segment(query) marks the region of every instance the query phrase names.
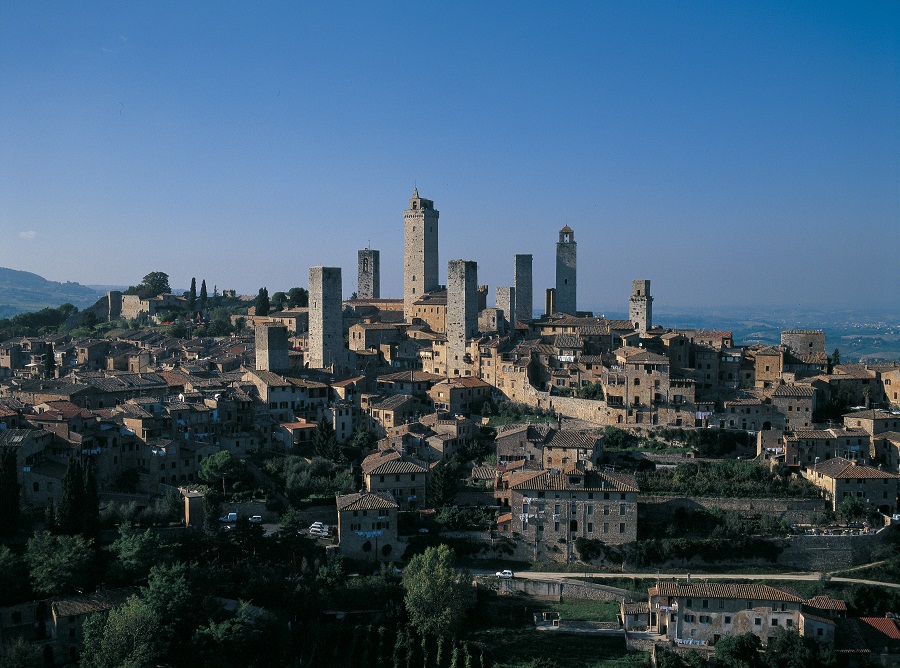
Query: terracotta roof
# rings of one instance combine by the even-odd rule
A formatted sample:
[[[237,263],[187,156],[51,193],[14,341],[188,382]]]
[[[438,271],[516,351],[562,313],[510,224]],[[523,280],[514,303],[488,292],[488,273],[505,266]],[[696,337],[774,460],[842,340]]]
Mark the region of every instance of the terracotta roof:
[[[635,476],[624,474],[588,471],[586,472],[575,469],[569,469],[565,472],[553,470],[531,471],[512,475],[510,479],[509,489],[519,491],[548,490],[583,491],[592,492],[601,491],[640,492]],[[583,484],[571,484],[568,479],[573,475],[583,477]],[[521,475],[521,481],[517,480]]]
[[[785,385],[777,387],[772,396],[811,397],[815,395],[815,389],[809,386]]]
[[[884,617],[862,617],[859,621],[875,629],[889,638],[896,640],[900,640],[900,630],[895,619]]]
[[[840,457],[836,457],[817,464],[812,468],[815,472],[827,477],[835,479],[900,479],[900,476],[849,460]]]
[[[355,510],[387,509],[394,508],[399,508],[392,494],[385,492],[374,493],[368,492],[360,492],[360,493],[338,496],[336,502],[338,511]]]
[[[424,473],[428,470],[425,465],[410,457],[405,456],[393,449],[387,449],[366,457],[361,464],[361,469],[365,475],[385,475],[415,473]]]
[[[846,601],[831,598],[825,595],[820,595],[812,598],[807,601],[807,605],[814,608],[826,610],[832,610],[847,611]]]
[[[659,582],[656,587],[650,588],[648,592],[651,596],[713,598],[729,598],[759,601],[780,601],[805,603],[805,599],[770,586],[758,584],[716,583],[692,583],[670,582]]]
[[[64,617],[84,615],[108,610],[123,604],[128,597],[138,591],[134,587],[121,589],[104,591],[86,595],[69,597],[52,602],[52,609],[57,617]]]

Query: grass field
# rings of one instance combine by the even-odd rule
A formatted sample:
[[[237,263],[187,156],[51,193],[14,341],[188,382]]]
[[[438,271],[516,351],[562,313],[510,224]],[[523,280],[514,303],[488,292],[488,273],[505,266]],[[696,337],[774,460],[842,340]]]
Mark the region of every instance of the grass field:
[[[551,602],[547,604],[548,609],[559,612],[562,620],[569,621],[615,622],[619,611],[619,603],[615,601],[599,601],[583,599],[564,599],[559,602]]]

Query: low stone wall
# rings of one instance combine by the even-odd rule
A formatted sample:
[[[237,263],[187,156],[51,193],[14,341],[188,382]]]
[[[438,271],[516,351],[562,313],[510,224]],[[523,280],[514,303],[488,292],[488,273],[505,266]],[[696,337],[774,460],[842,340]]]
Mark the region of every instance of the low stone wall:
[[[535,598],[558,601],[564,598],[591,600],[613,600],[618,601],[624,598],[631,598],[630,592],[617,588],[574,580],[547,581],[524,579],[502,580],[498,580],[498,594],[505,594],[521,593]]]
[[[800,535],[792,536],[783,541],[784,549],[777,560],[780,565],[814,571],[829,571],[870,563],[873,550],[880,541],[880,537],[874,534],[864,535],[836,536]]]
[[[814,517],[830,509],[830,503],[823,499],[758,498],[751,499],[716,497],[698,497],[694,498],[638,495],[638,523],[648,523],[652,525],[665,524],[671,521],[679,508],[687,511],[717,507],[725,510],[741,512],[772,515],[780,520],[794,524],[811,524]]]

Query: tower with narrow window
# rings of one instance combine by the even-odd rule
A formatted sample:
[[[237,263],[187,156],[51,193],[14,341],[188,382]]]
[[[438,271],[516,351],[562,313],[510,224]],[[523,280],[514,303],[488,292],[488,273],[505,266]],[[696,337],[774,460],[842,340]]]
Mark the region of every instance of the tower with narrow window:
[[[576,314],[577,289],[576,282],[576,259],[577,245],[574,239],[574,232],[567,224],[559,231],[559,240],[556,247],[556,281],[555,304],[556,311],[572,315]]]
[[[358,251],[358,282],[357,297],[361,299],[380,299],[380,251],[367,248]]]
[[[309,329],[308,364],[309,368],[326,369],[333,365],[340,366],[343,362],[342,309],[342,280],[340,267],[319,267],[309,268]]]
[[[516,306],[515,319],[524,322],[533,320],[533,296],[532,273],[532,265],[533,259],[531,254],[515,254],[514,277],[514,285],[516,297]]]
[[[653,299],[650,293],[650,280],[632,280],[632,294],[629,301],[629,317],[635,329],[644,335],[652,328],[652,303]]]
[[[447,306],[447,357],[446,364],[448,377],[461,376],[466,375],[466,342],[478,333],[478,298],[477,265],[476,261],[454,260],[448,263]]]
[[[433,201],[419,197],[418,192],[415,188],[408,208],[404,214],[404,316],[407,321],[411,321],[415,311],[415,303],[424,293],[438,289],[439,285],[438,244],[438,226],[439,212],[435,210]]]

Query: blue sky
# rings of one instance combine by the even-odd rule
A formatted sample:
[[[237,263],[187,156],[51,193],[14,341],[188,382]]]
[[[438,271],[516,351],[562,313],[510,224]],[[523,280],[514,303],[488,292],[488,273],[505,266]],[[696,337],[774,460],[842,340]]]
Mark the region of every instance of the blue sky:
[[[167,271],[174,287],[187,287],[192,276],[245,293],[306,285],[309,265],[341,265],[346,296],[356,288],[356,249],[380,248],[383,295],[402,297],[402,215],[414,186],[440,210],[442,277],[451,258],[478,260],[480,283],[511,285],[514,253],[534,254],[536,307],[553,281],[555,243],[561,226],[571,225],[579,246],[579,309],[625,311],[632,278],[650,278],[657,308],[720,305],[900,305],[900,65],[900,4],[893,2],[304,3],[153,2],[47,3],[3,0],[0,12],[0,265],[87,284],[135,284],[149,271]]]

